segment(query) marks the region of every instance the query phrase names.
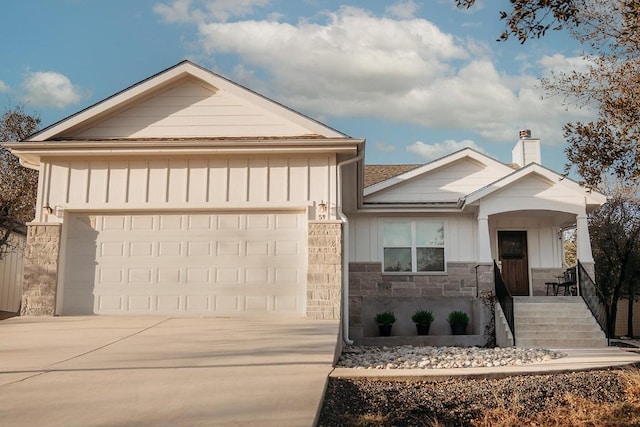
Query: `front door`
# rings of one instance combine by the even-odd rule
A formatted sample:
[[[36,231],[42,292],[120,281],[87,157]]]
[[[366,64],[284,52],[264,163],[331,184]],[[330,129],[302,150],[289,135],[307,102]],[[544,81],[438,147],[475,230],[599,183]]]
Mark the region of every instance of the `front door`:
[[[527,245],[526,231],[498,231],[498,238],[499,258],[502,267],[501,270],[502,277],[513,296],[529,296],[528,266]]]

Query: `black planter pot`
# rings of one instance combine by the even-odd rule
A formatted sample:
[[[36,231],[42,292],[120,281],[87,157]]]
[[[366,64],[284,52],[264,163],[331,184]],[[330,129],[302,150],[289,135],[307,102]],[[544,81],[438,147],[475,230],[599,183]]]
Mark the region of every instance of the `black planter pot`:
[[[392,324],[380,324],[378,325],[379,331],[379,335],[382,336],[390,336],[391,334]]]
[[[416,324],[417,334],[420,335],[428,335],[430,327],[430,324]]]
[[[451,330],[453,335],[465,335],[466,333],[466,329],[467,325],[453,324],[449,326],[451,326]]]

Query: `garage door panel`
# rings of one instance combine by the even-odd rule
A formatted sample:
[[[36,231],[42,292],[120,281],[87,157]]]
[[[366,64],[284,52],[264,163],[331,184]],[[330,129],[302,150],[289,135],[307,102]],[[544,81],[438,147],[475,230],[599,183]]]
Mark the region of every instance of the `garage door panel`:
[[[306,221],[302,213],[196,213],[91,215],[85,214],[70,214],[66,255],[63,313],[73,308],[88,313],[183,313],[206,314],[264,312],[302,313],[304,309],[306,274]]]

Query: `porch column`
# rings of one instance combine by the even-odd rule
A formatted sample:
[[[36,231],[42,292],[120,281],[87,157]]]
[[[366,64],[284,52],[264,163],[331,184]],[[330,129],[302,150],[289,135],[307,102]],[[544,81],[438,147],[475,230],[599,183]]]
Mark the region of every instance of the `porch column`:
[[[481,264],[491,264],[493,260],[492,261],[490,242],[490,237],[488,220],[488,216],[480,215],[479,213],[478,220],[478,262]]]
[[[591,247],[588,226],[588,222],[586,212],[576,215],[576,233],[577,231],[576,242],[577,245],[576,252],[577,259],[584,263],[594,263]]]

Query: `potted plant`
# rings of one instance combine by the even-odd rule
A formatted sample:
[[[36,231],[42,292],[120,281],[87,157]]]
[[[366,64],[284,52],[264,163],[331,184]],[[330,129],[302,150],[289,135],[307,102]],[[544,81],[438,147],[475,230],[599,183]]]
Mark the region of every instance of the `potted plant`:
[[[418,310],[411,316],[412,320],[416,325],[418,335],[428,335],[429,330],[430,326],[434,319],[433,312],[426,310]]]
[[[378,325],[379,331],[380,336],[390,336],[393,323],[397,320],[393,312],[386,311],[376,314],[375,320]]]
[[[466,333],[466,329],[469,321],[469,317],[465,312],[461,311],[454,311],[449,314],[448,319],[448,323],[450,324],[451,330],[453,335],[463,335]]]

